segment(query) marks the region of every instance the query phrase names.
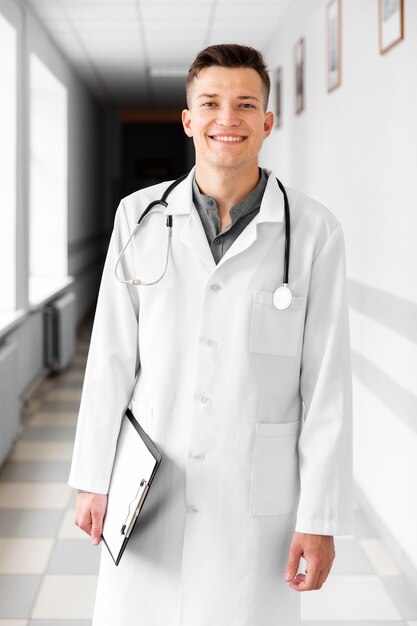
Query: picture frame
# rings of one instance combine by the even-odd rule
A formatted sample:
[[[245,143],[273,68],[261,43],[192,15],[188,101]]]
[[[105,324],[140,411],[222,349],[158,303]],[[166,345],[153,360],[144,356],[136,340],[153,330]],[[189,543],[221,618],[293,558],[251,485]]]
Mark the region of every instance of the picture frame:
[[[330,0],[326,6],[326,22],[327,44],[326,48],[327,60],[327,91],[331,92],[341,85],[342,71],[341,69],[342,65],[341,59],[342,55],[342,8],[341,4],[342,0]]]
[[[280,65],[275,71],[274,84],[275,106],[275,128],[278,128],[282,126],[282,102],[283,80],[283,69]]]
[[[379,11],[379,40],[380,54],[384,54],[404,38],[404,0],[378,0]]]
[[[295,114],[298,115],[304,110],[305,106],[305,41],[302,36],[294,45],[294,68],[295,90]]]

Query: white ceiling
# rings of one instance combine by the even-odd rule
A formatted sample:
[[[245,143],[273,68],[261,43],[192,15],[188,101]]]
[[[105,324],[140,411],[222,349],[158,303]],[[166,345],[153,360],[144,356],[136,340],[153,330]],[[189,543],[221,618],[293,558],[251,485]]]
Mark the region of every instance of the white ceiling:
[[[26,0],[64,54],[103,104],[110,106],[168,110],[182,107],[184,103],[184,77],[152,77],[152,71],[183,68],[184,76],[197,52],[207,46],[217,43],[243,43],[265,51],[285,10],[294,0]]]

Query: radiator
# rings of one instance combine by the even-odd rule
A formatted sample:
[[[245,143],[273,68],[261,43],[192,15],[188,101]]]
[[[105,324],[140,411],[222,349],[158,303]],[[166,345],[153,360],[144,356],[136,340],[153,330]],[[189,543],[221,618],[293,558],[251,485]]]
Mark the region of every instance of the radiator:
[[[19,407],[17,383],[17,347],[15,343],[9,343],[5,342],[0,348],[0,464],[5,460],[18,433],[20,417],[19,416]]]
[[[73,292],[68,292],[63,296],[47,305],[45,312],[45,365],[53,371],[58,371],[67,367],[71,361],[75,353],[76,331],[76,298]]]

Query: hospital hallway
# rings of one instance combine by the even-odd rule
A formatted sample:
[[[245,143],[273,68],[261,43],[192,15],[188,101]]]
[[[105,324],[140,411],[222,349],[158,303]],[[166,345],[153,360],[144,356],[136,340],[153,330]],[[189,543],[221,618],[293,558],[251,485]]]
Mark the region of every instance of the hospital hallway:
[[[78,337],[76,354],[69,368],[60,374],[47,378],[28,401],[23,413],[22,432],[0,474],[0,626],[88,626],[91,622],[100,548],[93,547],[88,537],[73,524],[75,495],[67,484],[77,413],[88,346],[90,323],[82,324]],[[321,591],[302,594],[301,603],[302,626],[417,626],[417,595],[369,520],[359,506],[355,503],[353,536],[335,537],[336,557],[331,574]]]

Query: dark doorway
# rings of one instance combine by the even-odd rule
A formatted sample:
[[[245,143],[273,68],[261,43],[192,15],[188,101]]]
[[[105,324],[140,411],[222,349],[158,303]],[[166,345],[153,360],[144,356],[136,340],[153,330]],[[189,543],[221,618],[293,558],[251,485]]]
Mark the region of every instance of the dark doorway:
[[[122,159],[121,184],[123,197],[141,188],[179,177],[186,172],[186,144],[187,138],[180,123],[123,123],[122,128]]]

